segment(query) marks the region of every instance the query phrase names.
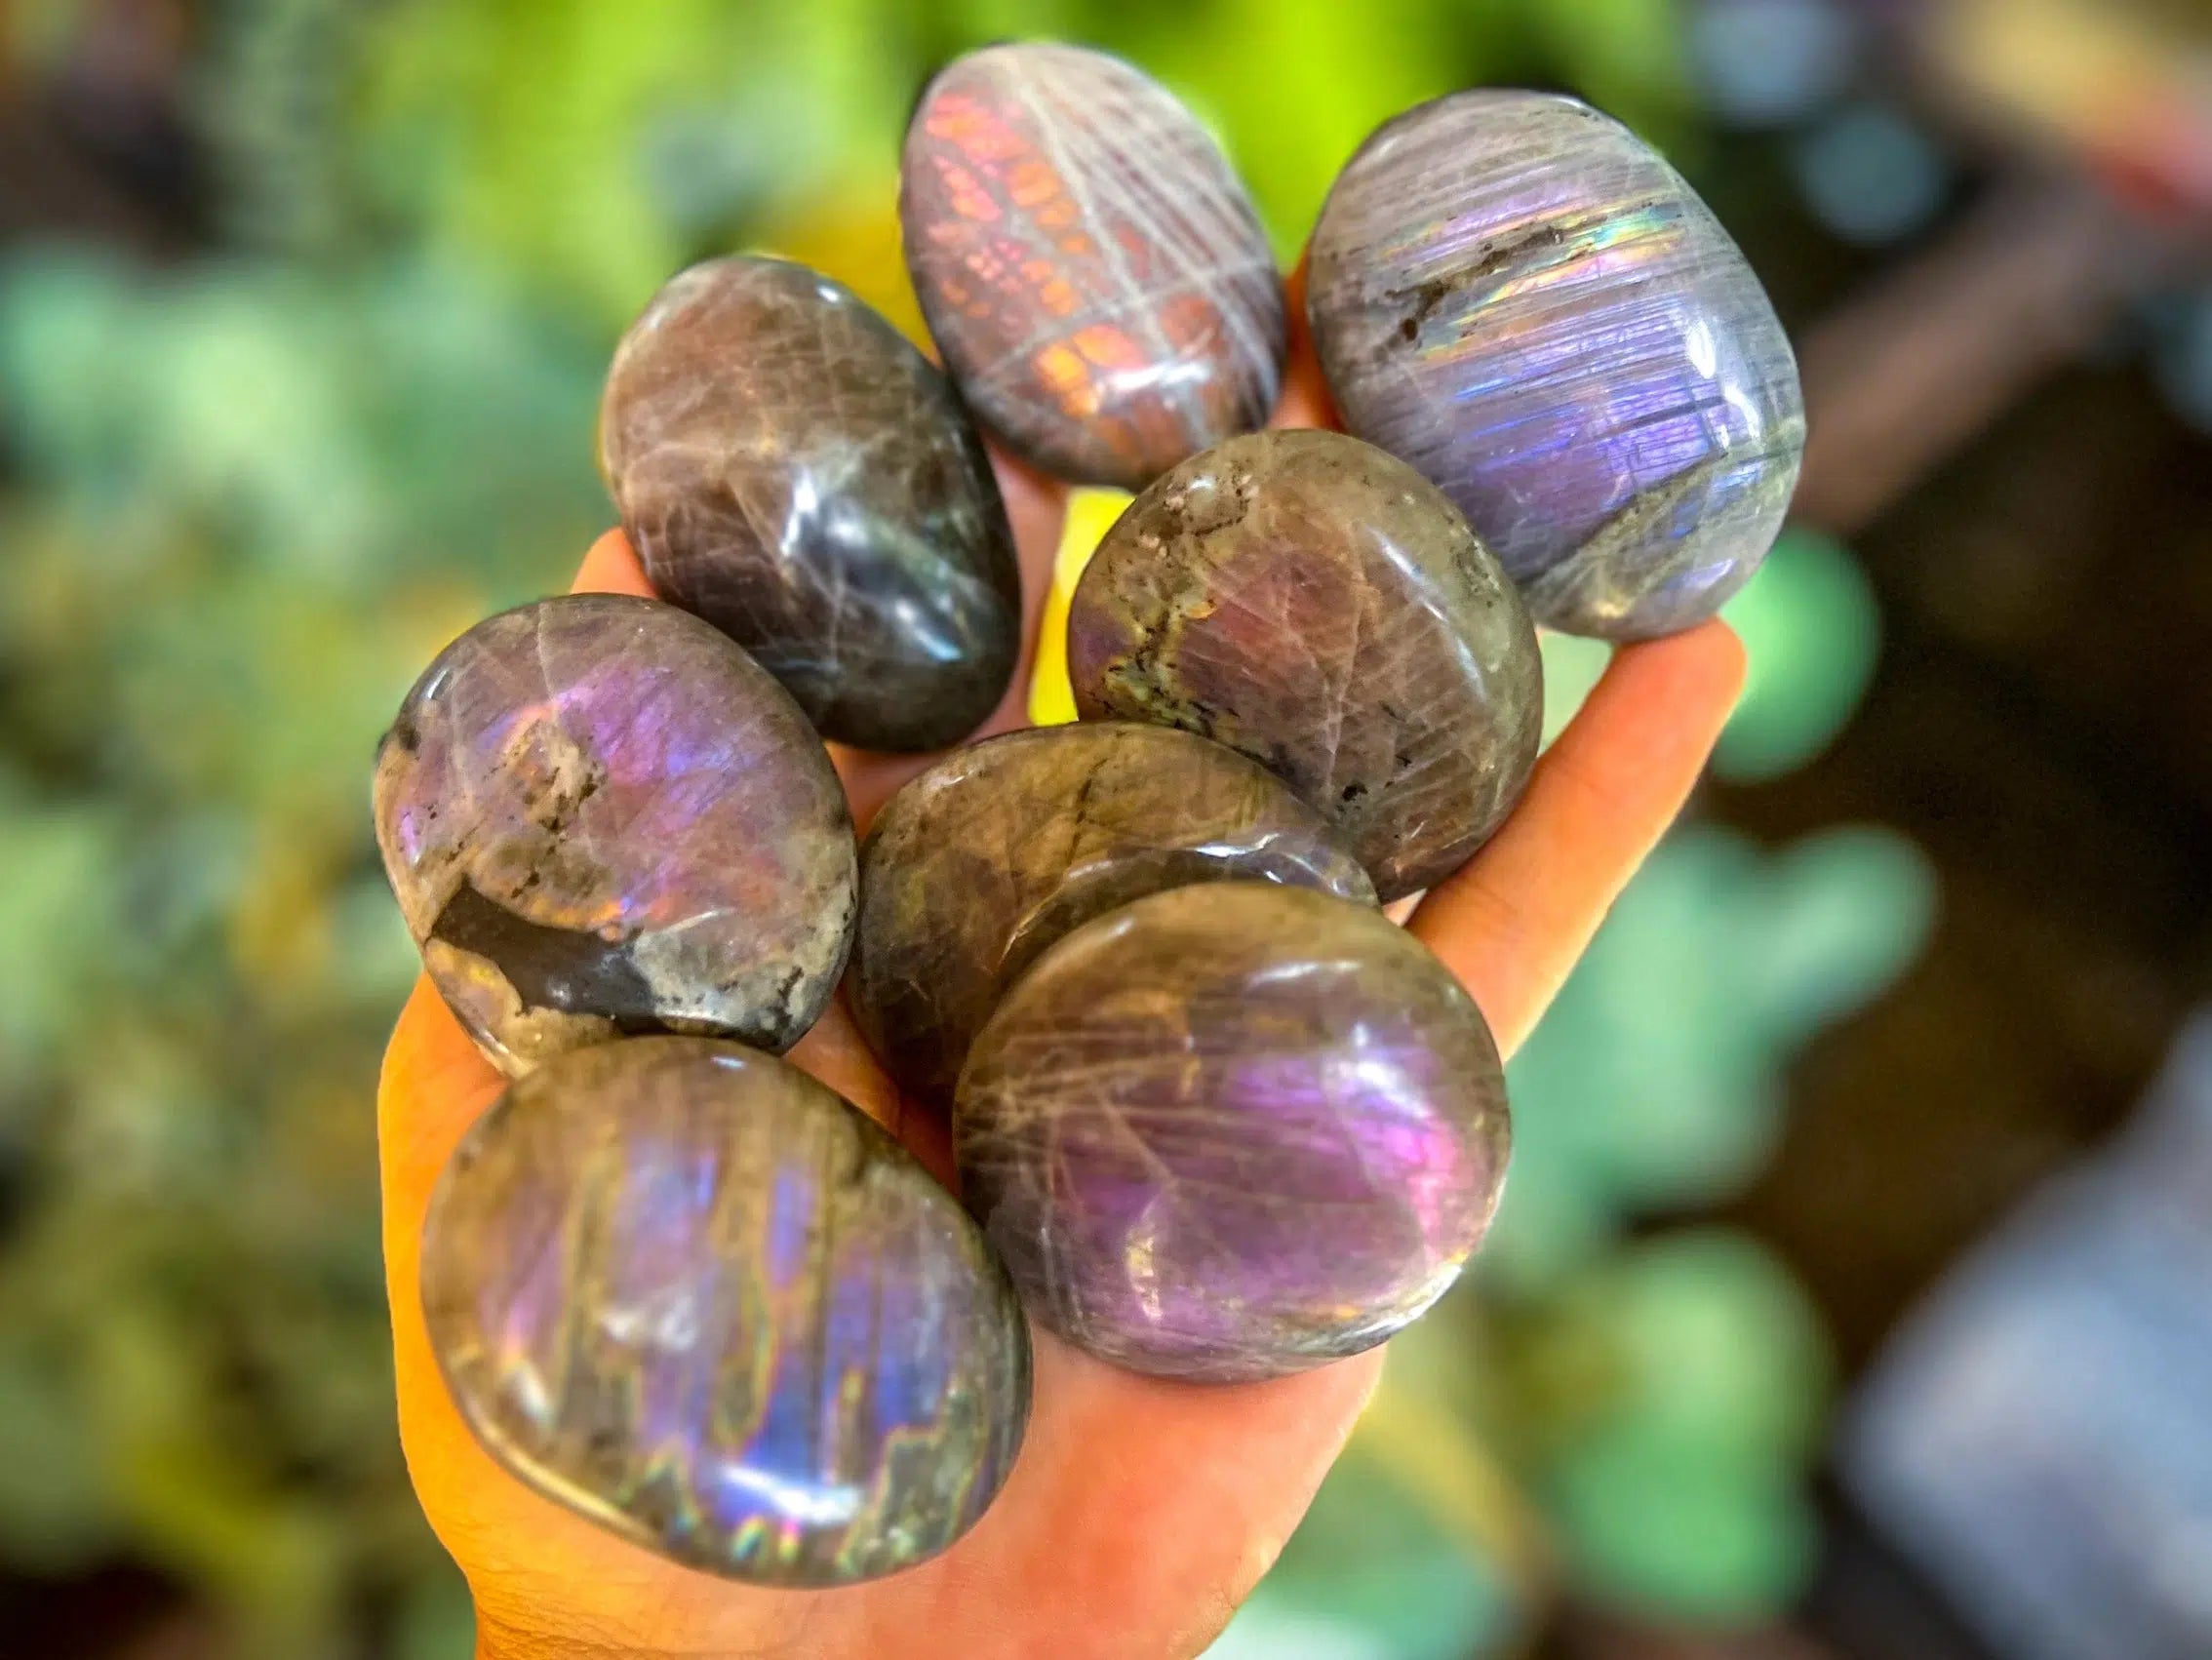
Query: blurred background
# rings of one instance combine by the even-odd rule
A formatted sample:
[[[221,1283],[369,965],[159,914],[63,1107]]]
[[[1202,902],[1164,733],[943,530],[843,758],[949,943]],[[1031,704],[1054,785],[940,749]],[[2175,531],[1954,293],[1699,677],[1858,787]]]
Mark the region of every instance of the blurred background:
[[[2195,1024],[2212,965],[2212,12],[2202,0],[19,0],[0,8],[0,1653],[123,1660],[454,1660],[469,1651],[467,1601],[408,1498],[392,1425],[375,1212],[372,1091],[379,1046],[415,962],[375,865],[365,802],[372,743],[420,664],[481,613],[561,585],[610,513],[590,462],[595,393],[614,336],[663,277],[692,257],[762,244],[820,265],[918,329],[895,250],[895,146],[922,78],[950,53],[1008,33],[1058,33],[1127,53],[1186,96],[1228,140],[1288,261],[1349,150],[1403,105],[1474,82],[1563,86],[1623,115],[1694,177],[1770,284],[1801,348],[1814,432],[1798,524],[1730,614],[1753,648],[1753,685],[1699,804],[1649,864],[1513,1074],[1520,1146],[1502,1220],[1477,1273],[1395,1350],[1385,1386],[1301,1532],[1215,1651],[1231,1660],[1449,1660],[1484,1656],[2179,1660],[2212,1653],[2212,1027]],[[1597,670],[1592,650],[1552,643],[1559,719]]]

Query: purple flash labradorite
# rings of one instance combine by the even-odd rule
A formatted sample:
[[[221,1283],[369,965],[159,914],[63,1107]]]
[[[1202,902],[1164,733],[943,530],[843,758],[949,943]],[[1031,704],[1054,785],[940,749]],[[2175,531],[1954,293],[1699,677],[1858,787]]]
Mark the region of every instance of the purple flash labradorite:
[[[1317,351],[1347,429],[1410,462],[1453,499],[1521,587],[1537,622],[1622,641],[1674,632],[1713,614],[1758,569],[1780,528],[1799,472],[1805,424],[1794,354],[1769,300],[1733,241],[1677,172],[1618,123],[1570,99],[1523,92],[1471,91],[1424,104],[1383,126],[1354,157],[1332,188],[1312,237],[1308,304]]]
[[[1506,1167],[1508,1122],[1499,1059],[1482,1015],[1439,961],[1379,912],[1307,889],[1226,882],[1175,889],[1133,902],[1065,936],[1017,982],[975,1044],[960,1084],[955,1128],[964,1192],[1037,1320],[1095,1356],[1138,1371],[1212,1382],[1266,1378],[1373,1347],[1423,1312],[1451,1283],[1486,1229]]]
[[[1197,119],[1165,89],[1123,59],[1082,48],[1042,41],[993,46],[955,59],[926,89],[904,141],[900,210],[906,257],[929,328],[966,398],[1007,444],[1043,468],[1077,481],[1139,488],[1166,467],[1229,435],[1263,425],[1278,395],[1286,341],[1282,286],[1264,230],[1230,164]]]
[[[1458,512],[1413,469],[1371,446],[1335,432],[1280,429],[1232,439],[1164,474],[1112,526],[1082,576],[1070,608],[1067,655],[1077,705],[1085,719],[1115,718],[1171,725],[1217,740],[1263,764],[1331,821],[1388,901],[1428,887],[1463,865],[1518,801],[1536,757],[1541,731],[1541,660],[1522,602]]]
[[[792,262],[734,257],[695,266],[671,279],[622,339],[610,373],[601,416],[601,463],[630,537],[657,592],[726,630],[790,691],[824,736],[871,749],[919,752],[956,742],[981,723],[1007,689],[1019,646],[1021,610],[1011,532],[981,442],[946,378],[887,322],[843,286]]]
[[[1374,903],[1373,886],[1323,818],[1257,764],[1227,748],[1168,728],[1086,723],[1009,733],[954,753],[903,786],[876,818],[862,852],[861,909],[848,992],[857,1024],[884,1066],[906,1087],[933,1101],[949,1102],[968,1048],[1010,982],[1047,948],[1081,924],[1144,894],[1196,882],[1244,879],[1310,887],[1363,903]]]
[[[516,1083],[462,1140],[438,1186],[425,1223],[420,1277],[428,1332],[453,1397],[478,1439],[512,1474],[558,1502],[674,1561],[761,1585],[832,1587],[898,1570],[938,1553],[974,1523],[1007,1478],[1025,1429],[1031,1373],[1027,1332],[1011,1288],[974,1226],[938,1183],[875,1125],[794,1066],[730,1044],[663,1037],[575,1052]]]
[[[632,1033],[665,1031],[734,1037],[777,1051],[798,1041],[822,1010],[844,967],[855,908],[856,851],[845,797],[822,746],[788,694],[734,645],[701,620],[656,601],[587,593],[546,600],[481,621],[443,652],[410,692],[377,754],[374,814],[387,874],[434,982],[473,1038],[511,1076],[563,1050]]]

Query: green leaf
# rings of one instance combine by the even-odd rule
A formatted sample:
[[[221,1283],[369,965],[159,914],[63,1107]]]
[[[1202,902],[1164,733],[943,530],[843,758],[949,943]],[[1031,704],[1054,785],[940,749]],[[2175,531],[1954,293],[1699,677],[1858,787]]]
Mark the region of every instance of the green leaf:
[[[1642,1613],[1705,1625],[1751,1624],[1779,1615],[1806,1580],[1818,1542],[1797,1471],[1731,1470],[1701,1445],[1658,1435],[1625,1436],[1599,1442],[1559,1476],[1552,1493],[1563,1528],[1576,1544],[1578,1577],[1589,1594]]]
[[[1666,148],[1679,138],[1680,117],[1688,98],[1682,52],[1686,29],[1678,0],[1539,0],[1522,8],[1557,75],[1596,104],[1622,119]]]
[[[437,1568],[410,1587],[402,1603],[394,1644],[394,1660],[457,1660],[476,1652],[476,1623],[473,1603],[465,1581],[450,1562],[441,1561]]]
[[[112,952],[121,925],[114,880],[120,828],[99,809],[24,805],[14,807],[0,822],[0,1102],[10,1083],[20,1084],[34,1068],[46,1067],[84,1023],[100,1019]]]
[[[14,1566],[43,1573],[66,1573],[115,1542],[116,1519],[98,1477],[99,1459],[81,1403],[71,1392],[65,1375],[12,1346],[0,1347],[0,1554]]]
[[[1856,560],[1843,546],[1807,529],[1786,531],[1754,579],[1725,609],[1723,615],[1744,639],[1751,663],[1745,693],[1717,748],[1714,770],[1726,778],[1749,783],[1777,777],[1810,762],[1827,746],[1857,707],[1872,679],[1878,653],[1879,614],[1875,596]]]
[[[1602,1249],[1629,1216],[1725,1198],[1761,1166],[1779,1129],[1786,1061],[1811,1032],[1864,1005],[1918,953],[1931,923],[1935,886],[1924,857],[1895,834],[1874,828],[1828,831],[1773,854],[1715,826],[1689,824],[1667,838],[1629,887],[1551,1009],[1509,1068],[1517,1142],[1501,1212],[1481,1261],[1484,1274],[1526,1287]]]
[[[1839,827],[1805,838],[1782,853],[1771,868],[1762,928],[1749,943],[1753,956],[1747,982],[1787,1042],[1792,1044],[1862,1006],[1890,983],[1919,953],[1933,925],[1937,893],[1934,867],[1914,845],[1891,832],[1872,827]]]
[[[1456,1660],[1493,1641],[1517,1617],[1503,1588],[1485,1562],[1449,1538],[1392,1476],[1355,1443],[1330,1473],[1273,1570],[1208,1653],[1208,1660]]]
[[[1808,1568],[1815,1540],[1800,1487],[1803,1463],[1813,1446],[1832,1367],[1815,1315],[1792,1278],[1763,1248],[1742,1236],[1712,1229],[1650,1241],[1583,1278],[1559,1305],[1548,1343],[1582,1350],[1605,1387],[1583,1398],[1581,1416],[1557,1427],[1541,1484],[1587,1587],[1638,1609],[1706,1621],[1749,1620],[1770,1616],[1796,1592]]]

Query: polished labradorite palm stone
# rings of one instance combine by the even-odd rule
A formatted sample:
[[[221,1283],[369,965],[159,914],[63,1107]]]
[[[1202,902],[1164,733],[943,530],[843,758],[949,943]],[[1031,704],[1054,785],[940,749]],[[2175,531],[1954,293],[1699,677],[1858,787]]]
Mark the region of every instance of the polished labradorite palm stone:
[[[389,880],[438,990],[490,1057],[513,1076],[565,1049],[653,1031],[732,1038],[779,1052],[801,1038],[828,1003],[844,966],[854,912],[856,852],[847,802],[824,748],[790,696],[737,647],[700,619],[653,600],[577,593],[537,602],[479,622],[441,652],[407,696],[378,753],[374,795],[376,833]]]
[[[1263,764],[1333,825],[1388,901],[1424,889],[1461,868],[1518,802],[1536,757],[1541,729],[1542,673],[1534,632],[1521,599],[1461,514],[1412,468],[1366,443],[1329,431],[1276,430],[1233,438],[1165,473],[1114,523],[1082,576],[1071,603],[1066,647],[1075,698],[1083,718],[1154,722],[1204,734]]]
[[[1021,603],[1010,528],[984,446],[946,376],[843,284],[789,261],[741,256],[701,263],[670,279],[619,343],[601,406],[601,463],[625,528],[657,593],[722,627],[787,688],[824,737],[876,750],[926,751],[959,741],[981,723],[1007,689],[1020,648]]]
[[[1482,1015],[1442,964],[1379,910],[1299,888],[1227,881],[1153,893],[1064,936],[1017,981],[973,1046],[959,1086],[954,1131],[964,1193],[1038,1321],[1092,1355],[1132,1370],[1197,1381],[1245,1381],[1284,1375],[1374,1347],[1429,1307],[1452,1282],[1489,1225],[1504,1174],[1510,1132],[1499,1057]]]
[[[1807,427],[1790,342],[1761,285],[1720,223],[1676,170],[1621,124],[1567,97],[1481,88],[1433,100],[1385,123],[1348,163],[1325,202],[1311,241],[1307,305],[1318,355],[1347,429],[1410,462],[1453,500],[1521,588],[1537,622],[1571,632],[1628,641],[1677,631],[1714,614],[1758,570],[1783,522],[1799,471]]]
[[[464,1138],[442,1178],[425,1222],[420,1285],[431,1341],[456,1404],[484,1446],[525,1483],[636,1543],[686,1565],[767,1586],[835,1586],[892,1572],[939,1553],[975,1522],[1007,1476],[1025,1428],[1031,1376],[1027,1331],[1005,1274],[961,1207],[901,1147],[824,1086],[778,1059],[715,1040],[650,1038],[572,1052],[514,1085]]]
[[[1309,887],[1363,903],[1375,901],[1371,882],[1323,818],[1255,762],[1226,747],[1173,729],[1124,723],[1083,723],[1007,734],[954,752],[905,785],[876,817],[863,851],[861,907],[847,992],[860,1030],[889,1073],[925,1099],[947,1106],[969,1046],[1010,984],[1044,950],[1081,924],[1147,893],[1199,882],[1244,879]]]
[[[1138,68],[1104,53],[1048,41],[990,45],[949,63],[926,88],[905,137],[899,208],[908,268],[932,335],[967,401],[1009,448],[1040,468],[1074,481],[1136,489],[1195,451],[1264,423],[1279,392],[1286,342],[1282,284],[1264,228],[1230,164],[1196,115]]]

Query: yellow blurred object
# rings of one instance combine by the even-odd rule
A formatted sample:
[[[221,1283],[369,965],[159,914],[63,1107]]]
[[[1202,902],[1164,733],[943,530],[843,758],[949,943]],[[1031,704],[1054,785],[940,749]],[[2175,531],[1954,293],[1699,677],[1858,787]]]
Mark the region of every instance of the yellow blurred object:
[[[907,275],[897,216],[895,179],[871,175],[865,179],[842,183],[821,191],[817,208],[800,217],[771,225],[761,239],[763,251],[810,266],[849,287],[934,360],[935,353]]]
[[[1356,1425],[1349,1446],[1393,1480],[1442,1533],[1460,1546],[1472,1561],[1488,1563],[1502,1573],[1525,1603],[1539,1602],[1542,1592],[1556,1584],[1560,1569],[1547,1523],[1505,1463],[1462,1415],[1397,1377],[1397,1368],[1388,1367]]]
[[[2212,196],[2212,99],[2205,95],[2212,59],[2204,50],[2202,29],[2181,20],[2192,6],[2168,8],[2115,0],[1955,0],[1931,12],[1920,24],[1926,49],[1943,77],[2003,120],[2088,153],[2090,160],[2156,182],[2186,202],[2200,204]]]
[[[332,945],[332,894],[336,874],[318,847],[318,840],[296,825],[273,825],[256,860],[257,880],[244,889],[230,929],[234,956],[242,973],[280,1004],[287,995],[312,995],[329,969]]]
[[[1066,627],[1074,588],[1104,534],[1133,498],[1129,493],[1106,488],[1077,488],[1070,493],[1042,623],[1030,694],[1029,716],[1039,726],[1073,723],[1077,718],[1066,654]]]

